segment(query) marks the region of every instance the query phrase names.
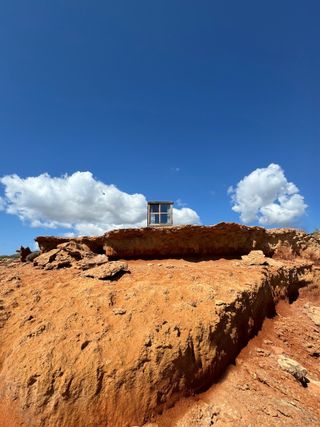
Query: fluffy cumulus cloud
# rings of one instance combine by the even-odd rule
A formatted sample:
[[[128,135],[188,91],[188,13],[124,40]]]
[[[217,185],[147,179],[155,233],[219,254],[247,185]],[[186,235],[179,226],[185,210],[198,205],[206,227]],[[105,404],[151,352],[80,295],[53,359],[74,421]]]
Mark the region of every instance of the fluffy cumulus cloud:
[[[230,187],[228,191],[232,198],[233,203],[232,210],[240,214],[241,221],[245,223],[251,223],[257,221],[263,225],[288,225],[292,224],[305,213],[307,206],[296,185],[286,179],[284,172],[280,166],[276,164],[270,164],[269,167],[256,169],[238,183],[235,188]]]
[[[195,211],[191,209],[186,207],[183,207],[179,209],[173,208],[173,216],[174,224],[178,225],[187,224],[198,224],[200,223],[200,219],[198,215]]]
[[[10,214],[16,215],[23,221],[34,227],[57,228],[64,228],[75,234],[84,235],[98,235],[115,228],[146,226],[146,197],[141,194],[130,194],[120,191],[115,185],[109,185],[95,179],[91,172],[76,172],[71,175],[65,175],[61,177],[52,177],[45,173],[35,177],[21,178],[16,175],[8,175],[0,178],[0,182],[4,187],[4,197],[0,199],[0,208]],[[189,208],[174,209],[174,220],[175,224],[199,223],[199,218],[196,212]]]

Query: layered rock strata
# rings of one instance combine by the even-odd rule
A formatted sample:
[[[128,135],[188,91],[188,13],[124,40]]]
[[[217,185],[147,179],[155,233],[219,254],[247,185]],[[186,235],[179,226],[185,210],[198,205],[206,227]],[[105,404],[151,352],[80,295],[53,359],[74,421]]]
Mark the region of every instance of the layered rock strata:
[[[228,258],[233,258],[248,254],[252,250],[261,250],[267,256],[272,256],[282,259],[292,259],[300,257],[320,263],[320,244],[318,239],[302,231],[294,229],[275,229],[267,230],[261,227],[250,227],[234,223],[221,223],[213,226],[194,226],[154,227],[131,229],[124,229],[114,230],[98,237],[63,238],[48,236],[42,236],[35,238],[42,252],[46,252],[55,248],[60,244],[71,240],[86,245],[95,253],[104,253],[109,257],[115,259],[141,259],[164,258],[217,258],[221,257]]]

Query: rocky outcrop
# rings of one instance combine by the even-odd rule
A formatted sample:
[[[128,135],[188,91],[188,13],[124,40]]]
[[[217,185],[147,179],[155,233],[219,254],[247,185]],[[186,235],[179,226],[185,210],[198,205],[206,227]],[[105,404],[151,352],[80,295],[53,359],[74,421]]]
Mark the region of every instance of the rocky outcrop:
[[[85,244],[77,241],[69,241],[67,242],[58,244],[56,248],[43,253],[34,259],[34,266],[46,270],[60,269],[73,267],[83,271],[81,275],[83,277],[88,277],[103,280],[115,280],[121,277],[124,273],[128,272],[128,266],[126,263],[118,261],[109,261],[108,257],[102,254],[98,255],[91,251],[89,247]]]
[[[282,259],[293,259],[298,256],[299,257],[311,260],[317,264],[320,264],[320,241],[315,235],[306,233],[300,230],[294,229],[280,229],[274,229],[266,230],[267,234],[267,244],[274,257]]]
[[[37,257],[34,261],[34,265],[38,267],[43,268],[47,270],[64,268],[74,266],[76,266],[78,261],[82,261],[85,260],[87,264],[89,259],[95,258],[95,253],[91,251],[89,247],[85,244],[77,241],[68,241],[63,243],[58,244],[55,248],[43,253]]]
[[[131,229],[122,229],[110,231],[103,236],[74,238],[42,237],[36,238],[42,252],[47,252],[57,247],[58,244],[72,240],[77,243],[86,244],[94,253],[104,253],[109,257],[115,259],[148,259],[171,258],[233,258],[248,254],[251,250],[260,250],[266,255],[288,260],[300,257],[320,263],[320,243],[315,237],[295,229],[275,229],[267,230],[261,227],[250,227],[233,223],[221,223],[213,226],[196,226],[192,225],[168,227],[154,227]]]
[[[229,223],[231,224],[222,223],[214,226],[193,226],[193,225],[169,227],[154,227],[134,229],[122,229],[112,231],[104,235],[104,248],[105,252],[109,257],[129,259],[134,258],[165,258],[202,257],[238,257],[244,254],[248,254],[251,250],[260,249],[267,255],[272,255],[268,247],[265,243],[266,231],[260,227],[249,227],[237,224]]]
[[[86,236],[82,237],[68,237],[46,236],[39,236],[35,238],[36,243],[37,242],[42,253],[47,252],[53,249],[56,249],[59,244],[67,243],[71,241],[81,245],[83,244],[87,246],[91,251],[97,254],[102,254],[103,252],[104,236],[91,237]]]
[[[189,226],[154,228],[126,229],[115,230],[108,233],[104,236],[104,249],[107,256],[118,258],[129,258],[194,257],[198,258],[207,257],[217,257],[232,258],[247,254],[253,250],[261,250],[265,256],[291,260],[297,257],[301,257],[320,263],[320,242],[311,235],[295,229],[275,229],[267,230],[261,227],[250,227],[233,223],[221,223],[214,226]]]

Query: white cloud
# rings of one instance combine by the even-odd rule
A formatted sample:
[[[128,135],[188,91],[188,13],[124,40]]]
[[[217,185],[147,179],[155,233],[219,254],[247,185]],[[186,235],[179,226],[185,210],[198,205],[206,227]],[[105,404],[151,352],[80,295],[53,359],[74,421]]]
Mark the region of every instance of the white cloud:
[[[180,198],[178,198],[175,202],[175,204],[180,208],[185,207],[188,205]]]
[[[146,197],[142,194],[130,194],[120,191],[115,185],[109,185],[95,179],[91,172],[76,172],[71,175],[65,175],[61,177],[52,177],[46,173],[35,177],[21,178],[16,175],[8,175],[1,178],[0,182],[5,188],[5,197],[0,200],[0,207],[10,214],[16,215],[23,221],[28,223],[33,227],[60,228],[68,229],[80,235],[98,235],[115,228],[146,226]],[[174,209],[174,223],[178,224],[193,223],[199,223],[199,218],[196,212],[188,208]]]
[[[200,223],[200,219],[197,213],[193,210],[189,208],[184,207],[180,209],[173,208],[173,214],[174,224],[178,225],[181,224],[198,224]]]
[[[290,225],[304,214],[307,207],[302,196],[299,194],[299,190],[292,182],[288,182],[281,167],[276,164],[271,164],[265,168],[258,168],[242,179],[235,188],[229,186],[228,194],[231,194],[233,203],[232,210],[240,214],[241,221],[245,223],[251,223],[258,220],[261,225]]]

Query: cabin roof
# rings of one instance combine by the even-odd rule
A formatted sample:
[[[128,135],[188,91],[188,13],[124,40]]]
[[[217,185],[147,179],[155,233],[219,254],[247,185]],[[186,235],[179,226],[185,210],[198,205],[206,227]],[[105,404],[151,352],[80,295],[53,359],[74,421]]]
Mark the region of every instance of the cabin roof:
[[[154,204],[174,204],[174,202],[170,201],[148,201],[148,203],[149,205]]]

